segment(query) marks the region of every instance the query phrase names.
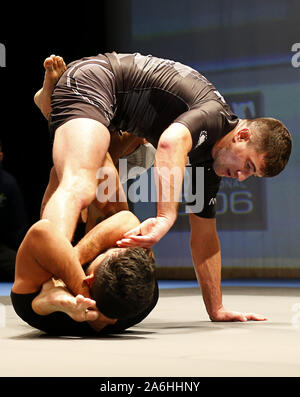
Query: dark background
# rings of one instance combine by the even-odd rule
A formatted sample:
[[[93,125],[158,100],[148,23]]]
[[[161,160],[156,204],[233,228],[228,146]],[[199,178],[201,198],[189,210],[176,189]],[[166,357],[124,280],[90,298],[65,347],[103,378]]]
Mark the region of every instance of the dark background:
[[[39,208],[43,193],[47,184],[49,172],[52,163],[51,156],[51,143],[47,127],[47,123],[34,104],[33,99],[35,93],[42,85],[44,72],[43,67],[43,62],[46,57],[52,54],[63,56],[67,63],[79,58],[121,48],[124,34],[120,40],[119,34],[125,21],[130,24],[130,7],[126,7],[126,1],[101,1],[96,3],[95,7],[77,3],[72,7],[60,4],[56,7],[31,8],[26,4],[15,6],[5,5],[1,16],[0,33],[0,42],[6,46],[6,68],[0,68],[1,107],[0,111],[1,119],[0,134],[3,145],[4,157],[3,167],[16,177],[24,196],[26,206],[32,223],[39,218]]]

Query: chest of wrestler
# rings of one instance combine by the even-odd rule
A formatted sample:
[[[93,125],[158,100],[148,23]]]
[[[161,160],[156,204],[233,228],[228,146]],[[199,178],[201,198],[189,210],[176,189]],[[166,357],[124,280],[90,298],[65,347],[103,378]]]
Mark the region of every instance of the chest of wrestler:
[[[146,90],[133,90],[128,93],[121,93],[117,95],[117,108],[112,123],[115,129],[128,132],[138,136],[144,138],[156,148],[159,138],[163,131],[181,114],[188,110],[188,106],[181,100],[164,91],[153,88]]]

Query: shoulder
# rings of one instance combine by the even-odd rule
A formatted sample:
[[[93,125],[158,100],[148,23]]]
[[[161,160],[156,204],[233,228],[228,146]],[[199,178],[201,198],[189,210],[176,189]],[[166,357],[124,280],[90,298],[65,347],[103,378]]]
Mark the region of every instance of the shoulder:
[[[52,275],[41,267],[36,257],[36,252],[37,246],[41,244],[40,235],[43,231],[48,221],[44,220],[36,223],[29,229],[17,252],[15,271],[15,279],[12,290],[16,293],[32,293],[38,291],[45,280],[49,279]]]

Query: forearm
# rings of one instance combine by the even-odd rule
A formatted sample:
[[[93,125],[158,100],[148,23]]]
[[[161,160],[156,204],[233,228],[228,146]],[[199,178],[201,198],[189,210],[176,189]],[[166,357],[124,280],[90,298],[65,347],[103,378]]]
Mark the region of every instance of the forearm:
[[[116,245],[116,242],[129,230],[139,225],[139,220],[134,214],[129,211],[121,211],[106,219],[97,225],[85,235],[75,247],[79,260],[82,265],[92,260],[103,251]]]
[[[191,147],[191,137],[189,132],[182,124],[172,124],[163,134],[158,145],[155,160],[155,180],[157,191],[157,216],[169,219],[173,224],[176,219],[178,204],[181,192],[184,176],[184,172],[186,164],[187,154]]]
[[[222,306],[221,275],[221,251],[220,244],[216,228],[216,219],[208,219],[199,217],[193,214],[190,214],[191,236],[191,249],[192,257],[197,278],[202,291],[203,299],[208,313],[211,319],[214,319],[215,314]]]
[[[210,318],[213,320],[216,312],[222,307],[222,301],[221,278],[221,256],[220,249],[216,247],[216,253],[207,256],[205,259],[201,260],[201,258],[193,256],[194,266],[197,278],[202,292],[202,296],[208,313]]]

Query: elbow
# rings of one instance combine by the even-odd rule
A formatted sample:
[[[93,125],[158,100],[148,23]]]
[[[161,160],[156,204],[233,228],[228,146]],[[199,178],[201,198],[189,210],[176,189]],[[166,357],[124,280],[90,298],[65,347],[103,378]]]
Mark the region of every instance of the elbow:
[[[46,236],[49,231],[50,221],[47,219],[43,219],[41,220],[40,220],[33,225],[32,225],[27,234],[30,239],[34,239],[37,240],[45,236]]]
[[[140,223],[139,219],[130,211],[128,210],[122,210],[111,216],[114,217],[118,225],[119,225],[118,230],[120,232],[125,233],[131,229],[137,227]]]
[[[40,220],[31,226],[29,230],[28,230],[24,239],[23,242],[29,249],[34,249],[34,247],[39,246],[44,239],[47,238],[48,234],[50,231],[49,229],[50,225],[50,221],[46,219],[42,219],[44,220]]]
[[[126,225],[126,228],[133,228],[139,225],[140,223],[139,219],[130,211],[128,210],[123,210],[118,213],[121,218],[124,225]]]
[[[192,140],[190,132],[184,125],[178,123],[174,123],[163,133],[159,141],[158,148],[162,151],[169,152],[173,152],[174,148],[180,148],[180,150],[187,153],[191,150],[192,144]]]

